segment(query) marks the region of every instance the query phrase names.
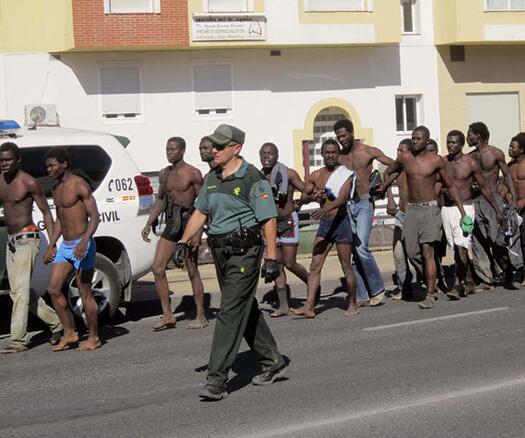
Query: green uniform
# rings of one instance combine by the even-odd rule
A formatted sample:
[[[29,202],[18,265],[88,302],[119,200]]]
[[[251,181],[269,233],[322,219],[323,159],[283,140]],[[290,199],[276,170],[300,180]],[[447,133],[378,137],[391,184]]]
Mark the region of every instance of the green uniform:
[[[276,369],[284,363],[270,330],[265,321],[255,298],[264,247],[258,229],[260,223],[277,216],[276,210],[270,186],[255,167],[243,160],[241,167],[235,174],[222,180],[222,169],[218,167],[209,173],[195,203],[195,208],[211,217],[208,232],[208,241],[211,247],[221,292],[221,303],[214,334],[208,370],[208,384],[223,389],[225,388],[229,370],[234,362],[243,336],[251,348],[259,355],[262,364],[265,369]],[[243,239],[244,234],[237,234],[241,229],[250,230],[250,239]]]

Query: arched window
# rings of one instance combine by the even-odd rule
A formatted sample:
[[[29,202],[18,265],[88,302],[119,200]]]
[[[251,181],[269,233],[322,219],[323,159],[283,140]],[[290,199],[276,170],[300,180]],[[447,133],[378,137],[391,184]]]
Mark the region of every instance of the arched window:
[[[323,160],[321,154],[321,146],[324,141],[330,138],[335,138],[333,127],[336,121],[346,118],[349,118],[348,114],[342,108],[336,107],[326,107],[317,114],[314,121],[313,132],[313,140],[308,141],[308,153],[309,173],[323,166]]]

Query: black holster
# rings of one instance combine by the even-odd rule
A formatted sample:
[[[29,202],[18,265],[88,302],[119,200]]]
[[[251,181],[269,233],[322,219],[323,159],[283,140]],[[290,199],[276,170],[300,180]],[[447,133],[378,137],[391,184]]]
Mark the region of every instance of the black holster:
[[[217,235],[209,235],[207,240],[208,245],[211,249],[224,248],[228,249],[234,254],[244,254],[246,250],[254,246],[261,244],[262,240],[260,231],[260,227],[247,228],[243,228],[237,231],[225,234]]]

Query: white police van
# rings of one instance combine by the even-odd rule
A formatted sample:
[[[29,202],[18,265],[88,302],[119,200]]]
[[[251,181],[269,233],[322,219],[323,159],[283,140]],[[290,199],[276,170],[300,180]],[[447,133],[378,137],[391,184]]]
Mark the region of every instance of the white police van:
[[[118,308],[121,298],[129,302],[132,298],[132,282],[149,271],[153,264],[156,240],[148,244],[142,240],[140,234],[154,201],[153,188],[148,177],[141,174],[137,166],[125,148],[130,143],[127,138],[103,133],[56,127],[21,128],[14,121],[0,121],[0,144],[10,141],[18,145],[22,154],[21,168],[36,178],[42,186],[54,217],[56,216],[51,193],[54,181],[48,177],[45,164],[46,151],[52,146],[66,146],[71,156],[70,170],[81,169],[93,180],[93,193],[97,203],[101,220],[94,237],[97,249],[96,260],[96,270],[92,283],[93,290],[100,312],[111,317]],[[49,266],[43,265],[42,256],[47,246],[48,236],[43,232],[40,253],[36,262],[31,287],[42,296],[46,291],[50,270]],[[1,209],[0,218],[0,294],[7,294],[9,290],[5,259],[5,249],[7,242],[7,233]],[[66,286],[70,305],[77,317],[82,315],[82,305],[75,282],[71,277]],[[41,230],[45,230],[40,211],[34,205],[33,216],[35,222]]]

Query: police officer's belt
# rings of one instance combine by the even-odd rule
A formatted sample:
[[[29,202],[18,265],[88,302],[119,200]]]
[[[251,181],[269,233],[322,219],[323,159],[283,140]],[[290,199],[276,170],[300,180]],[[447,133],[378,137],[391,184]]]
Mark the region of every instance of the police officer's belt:
[[[213,249],[223,247],[229,247],[242,249],[246,249],[256,245],[260,244],[262,240],[259,226],[248,228],[243,228],[234,232],[224,234],[208,235],[208,246]]]

